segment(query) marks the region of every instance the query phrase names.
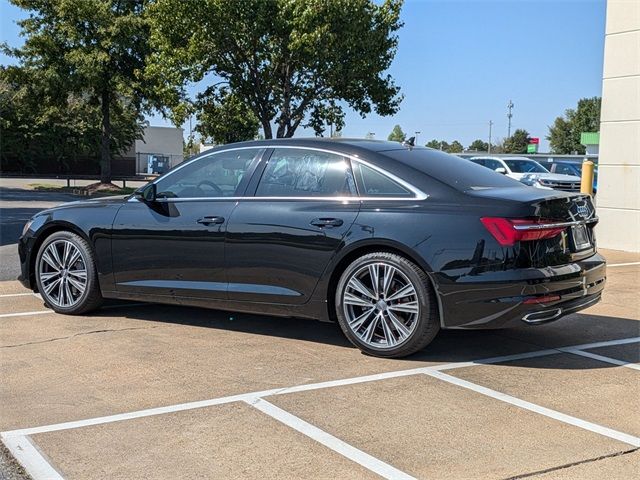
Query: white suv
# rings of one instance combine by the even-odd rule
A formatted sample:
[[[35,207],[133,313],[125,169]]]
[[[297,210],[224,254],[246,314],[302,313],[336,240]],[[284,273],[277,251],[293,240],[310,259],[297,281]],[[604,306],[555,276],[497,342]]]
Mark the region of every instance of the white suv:
[[[509,177],[518,180],[527,185],[539,188],[560,190],[574,192],[580,191],[580,177],[569,175],[551,173],[543,166],[539,163],[526,157],[490,157],[474,157],[469,160],[475,163],[484,166]]]

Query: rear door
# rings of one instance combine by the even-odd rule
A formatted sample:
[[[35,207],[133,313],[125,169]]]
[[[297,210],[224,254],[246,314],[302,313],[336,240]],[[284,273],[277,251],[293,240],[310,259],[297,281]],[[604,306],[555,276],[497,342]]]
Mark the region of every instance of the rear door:
[[[228,283],[228,296],[229,300],[289,304],[303,304],[309,300],[321,275],[355,221],[360,208],[349,160],[342,155],[316,149],[298,148],[276,148],[258,172],[253,197],[240,200],[229,221],[226,240],[226,263]]]

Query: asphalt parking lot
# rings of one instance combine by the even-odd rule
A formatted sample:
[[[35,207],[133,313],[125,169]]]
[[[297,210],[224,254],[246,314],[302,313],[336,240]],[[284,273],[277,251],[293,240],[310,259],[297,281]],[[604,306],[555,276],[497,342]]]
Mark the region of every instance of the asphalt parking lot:
[[[90,316],[73,317],[54,314],[15,281],[0,282],[0,428],[4,442],[35,479],[44,478],[377,478],[481,479],[532,478],[627,479],[640,473],[640,309],[638,298],[640,255],[604,251],[609,261],[608,284],[602,303],[550,325],[484,332],[444,331],[427,350],[402,361],[367,357],[348,344],[336,325],[313,321],[233,314],[194,308],[137,304],[112,304]]]

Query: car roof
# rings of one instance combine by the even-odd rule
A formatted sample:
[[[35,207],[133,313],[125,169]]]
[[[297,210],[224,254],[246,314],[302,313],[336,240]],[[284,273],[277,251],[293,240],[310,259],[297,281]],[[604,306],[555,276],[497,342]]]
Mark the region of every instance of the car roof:
[[[312,137],[300,137],[298,138],[282,138],[258,140],[234,143],[217,146],[213,150],[242,147],[255,147],[259,148],[283,146],[294,147],[334,148],[345,153],[349,153],[353,150],[358,150],[374,152],[380,152],[408,148],[397,142],[356,138],[334,138]]]
[[[481,159],[502,160],[519,160],[536,161],[527,157],[523,157],[509,156],[505,157],[489,156],[477,156],[470,158],[470,160]]]

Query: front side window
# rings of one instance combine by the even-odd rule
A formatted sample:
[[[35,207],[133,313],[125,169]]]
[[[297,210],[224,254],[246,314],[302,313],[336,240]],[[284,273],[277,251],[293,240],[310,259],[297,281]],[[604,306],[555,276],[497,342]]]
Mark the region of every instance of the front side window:
[[[158,198],[213,198],[237,196],[237,188],[260,149],[242,149],[217,153],[195,160],[189,164],[162,178],[156,184]]]
[[[353,178],[349,162],[341,155],[316,150],[276,148],[271,156],[263,173],[255,195],[259,197],[321,197],[352,196],[356,193]]]
[[[358,163],[355,169],[359,188],[361,196],[370,197],[409,197],[414,196],[412,192],[397,182],[380,172],[366,165]]]

